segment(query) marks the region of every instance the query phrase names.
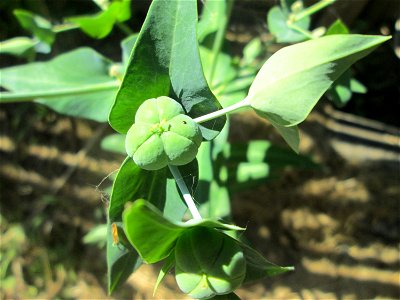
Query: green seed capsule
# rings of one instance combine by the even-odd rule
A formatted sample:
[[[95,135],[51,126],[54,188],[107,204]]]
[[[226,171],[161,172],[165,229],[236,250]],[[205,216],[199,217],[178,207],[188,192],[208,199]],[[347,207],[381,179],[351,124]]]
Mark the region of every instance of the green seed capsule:
[[[240,285],[245,278],[246,270],[246,264],[243,252],[235,240],[223,233],[213,228],[197,227],[184,233],[178,240],[175,249],[175,254],[176,266],[175,271],[177,283],[181,290],[194,298],[200,299],[230,293]]]
[[[188,163],[194,159],[202,140],[202,137],[199,126],[189,116],[185,115],[182,106],[176,101],[168,97],[162,96],[162,97],[146,100],[138,109],[135,118],[135,122],[129,130],[126,137],[125,144],[127,154],[132,157],[137,165],[146,170],[155,170],[163,168],[169,164],[174,165],[183,165]]]

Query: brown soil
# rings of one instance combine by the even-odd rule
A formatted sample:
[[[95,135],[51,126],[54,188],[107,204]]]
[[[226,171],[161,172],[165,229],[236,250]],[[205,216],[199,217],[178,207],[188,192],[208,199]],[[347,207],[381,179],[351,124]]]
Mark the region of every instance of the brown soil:
[[[400,184],[399,161],[389,161],[379,158],[350,162],[337,154],[337,149],[332,146],[334,139],[328,134],[330,125],[315,114],[302,128],[302,153],[308,153],[323,166],[316,170],[285,169],[281,178],[245,192],[234,194],[232,204],[234,221],[239,225],[247,227],[246,236],[251,244],[271,261],[281,265],[295,265],[296,271],[240,288],[236,293],[244,299],[400,299],[399,217]],[[3,108],[0,113],[2,132],[0,138],[0,178],[2,218],[7,220],[7,224],[21,223],[27,236],[27,241],[14,257],[8,272],[17,279],[19,289],[1,288],[2,298],[45,298],[54,297],[84,299],[108,299],[105,290],[106,270],[103,250],[82,243],[82,237],[94,226],[103,222],[107,196],[104,190],[111,182],[102,180],[117,169],[123,157],[101,151],[98,145],[99,137],[113,131],[91,122],[76,121],[47,112],[41,118],[39,113],[31,114],[38,106],[28,105],[17,108],[11,105]],[[160,266],[142,266],[113,297],[117,299],[172,299],[183,298],[177,289],[172,275],[168,276],[153,298],[152,291]],[[267,138],[282,143],[269,126],[253,116],[245,115],[234,120],[231,140],[244,140],[248,138]],[[354,144],[348,149],[357,149],[356,157],[362,157],[370,150],[369,145]],[[42,265],[34,270],[29,269],[45,256],[51,277]],[[3,250],[7,232],[2,221]],[[36,295],[27,290],[33,287],[37,289]]]

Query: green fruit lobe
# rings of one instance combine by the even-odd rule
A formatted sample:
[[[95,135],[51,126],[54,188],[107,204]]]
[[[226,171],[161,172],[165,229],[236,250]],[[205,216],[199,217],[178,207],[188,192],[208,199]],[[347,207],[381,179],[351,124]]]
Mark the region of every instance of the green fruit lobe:
[[[243,252],[235,240],[227,235],[213,228],[201,227],[196,227],[186,232],[178,239],[175,249],[175,256],[176,264],[175,271],[177,283],[181,290],[194,298],[199,299],[208,298],[217,295],[221,295],[230,293],[240,285],[245,278],[246,270],[246,264]]]
[[[136,164],[140,167],[147,170],[155,170],[163,168],[169,164],[174,165],[184,165],[190,162],[195,158],[202,139],[200,128],[189,116],[185,115],[182,107],[177,101],[165,96],[149,99],[142,103],[138,109],[135,116],[135,122],[129,130],[125,140],[125,146],[127,154],[132,157]]]

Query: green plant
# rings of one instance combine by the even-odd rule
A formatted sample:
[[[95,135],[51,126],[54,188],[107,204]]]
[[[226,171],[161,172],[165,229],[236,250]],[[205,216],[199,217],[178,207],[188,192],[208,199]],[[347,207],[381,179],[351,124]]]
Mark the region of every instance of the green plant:
[[[229,193],[226,183],[229,179],[228,161],[240,157],[235,151],[235,145],[227,144],[229,114],[245,109],[252,110],[270,122],[294,151],[298,152],[300,139],[297,125],[304,121],[318,101],[351,65],[368,54],[389,37],[342,34],[332,34],[320,37],[303,34],[308,41],[283,48],[269,58],[258,72],[259,64],[253,62],[261,53],[262,43],[256,39],[248,48],[241,62],[237,63],[223,52],[224,36],[234,1],[206,2],[197,37],[197,12],[196,1],[168,1],[154,0],[139,34],[130,37],[122,43],[124,65],[116,64],[87,48],[75,50],[43,63],[35,63],[3,69],[1,86],[13,92],[1,92],[1,102],[16,102],[34,99],[62,113],[104,121],[108,118],[109,123],[120,135],[116,137],[116,145],[128,154],[121,166],[114,181],[108,211],[107,254],[109,293],[113,292],[133,272],[144,262],[153,263],[164,261],[156,287],[170,270],[174,268],[177,282],[182,291],[197,299],[227,294],[234,297],[233,291],[241,284],[286,272],[294,268],[277,266],[267,261],[257,252],[243,242],[237,232],[245,229],[226,223],[229,216]],[[243,148],[236,145],[242,155],[250,152],[248,162],[253,171],[255,167],[265,166],[263,155],[271,148],[270,144],[253,142]],[[319,5],[296,16],[298,20],[308,17],[311,13],[333,1],[321,1]],[[110,17],[114,22],[121,21],[110,12],[96,16],[96,20]],[[220,18],[212,19],[208,9],[214,9]],[[297,36],[292,31],[303,32],[292,25],[288,36]],[[215,95],[227,99],[222,106]],[[202,203],[199,210],[195,203],[194,198]],[[265,178],[265,169],[261,170],[260,178]],[[184,218],[188,208],[192,217]],[[298,37],[290,38],[290,42],[298,41]],[[233,174],[241,174],[238,166]],[[245,176],[252,172],[241,171]]]

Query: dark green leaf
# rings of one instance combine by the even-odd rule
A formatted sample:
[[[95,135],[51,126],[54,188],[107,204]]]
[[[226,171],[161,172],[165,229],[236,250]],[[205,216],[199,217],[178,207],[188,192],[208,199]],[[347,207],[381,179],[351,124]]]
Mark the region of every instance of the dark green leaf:
[[[53,43],[55,38],[55,34],[52,30],[52,24],[48,21],[40,16],[34,14],[28,11],[20,9],[13,10],[13,12],[21,26],[26,30],[30,31],[33,35],[41,41],[49,45]]]
[[[7,68],[1,70],[1,86],[11,91],[27,93],[44,94],[53,93],[57,95],[44,98],[39,98],[35,100],[61,113],[73,116],[86,118],[98,121],[106,121],[109,110],[116,93],[118,82],[112,79],[108,74],[111,62],[90,48],[82,48],[63,54],[47,62],[38,62]],[[76,92],[70,96],[64,96],[62,94],[71,90]]]
[[[123,221],[126,234],[129,240],[138,252],[144,261],[148,263],[154,263],[168,257],[172,250],[178,237],[187,229],[199,226],[204,227],[216,228],[224,230],[243,230],[243,228],[208,219],[197,220],[193,219],[184,223],[180,222],[173,222],[167,219],[152,205],[148,201],[142,200],[136,200],[130,207],[126,208],[123,214]]]
[[[131,158],[127,157],[122,164],[114,182],[110,200],[108,216],[111,223],[118,222],[122,219],[122,211],[127,203],[138,199],[144,197],[150,201],[161,210],[162,210],[165,216],[174,220],[180,220],[183,216],[187,208],[181,199],[177,189],[175,180],[171,178],[167,178],[167,174],[166,169],[159,170],[155,172],[146,171],[138,167]],[[137,253],[131,250],[129,254],[124,252],[127,251],[123,245],[118,245],[119,252],[112,247],[113,242],[110,238],[108,241],[108,247],[121,256],[123,254],[127,257],[134,257]],[[116,277],[109,273],[109,287],[119,284],[127,278],[124,277]],[[114,260],[110,258],[108,261],[108,266],[109,270],[113,270],[118,274],[125,269],[119,270],[123,265],[112,266]],[[193,170],[186,166],[186,171],[190,172],[194,172]],[[127,269],[133,272],[132,268]]]
[[[232,292],[232,293],[222,295],[218,295],[211,297],[213,298],[209,298],[206,300],[240,300],[240,296],[239,298],[235,293]]]
[[[111,230],[111,222],[108,222],[107,227],[107,251],[108,283],[108,289],[109,295],[126,280],[142,263],[142,261],[137,253],[128,248],[121,244],[115,244]]]
[[[155,286],[153,292],[153,296],[154,296],[159,285],[168,273],[175,265],[175,257],[173,253],[165,260],[165,261],[163,266],[159,273]]]
[[[246,276],[243,282],[244,283],[252,282],[266,277],[272,277],[289,271],[293,271],[295,269],[292,267],[281,267],[272,263],[267,260],[259,253],[250,247],[243,243],[239,243],[244,253],[246,261]]]
[[[123,81],[110,114],[109,120],[112,127],[120,133],[126,133],[131,126],[137,109],[146,99],[162,96],[168,96],[180,102],[191,117],[197,117],[219,109],[220,105],[209,89],[203,74],[197,47],[196,32],[197,14],[196,1],[162,1],[153,1],[137,40]],[[203,135],[207,140],[216,136],[225,122],[225,118],[220,118],[204,123],[201,127]]]

